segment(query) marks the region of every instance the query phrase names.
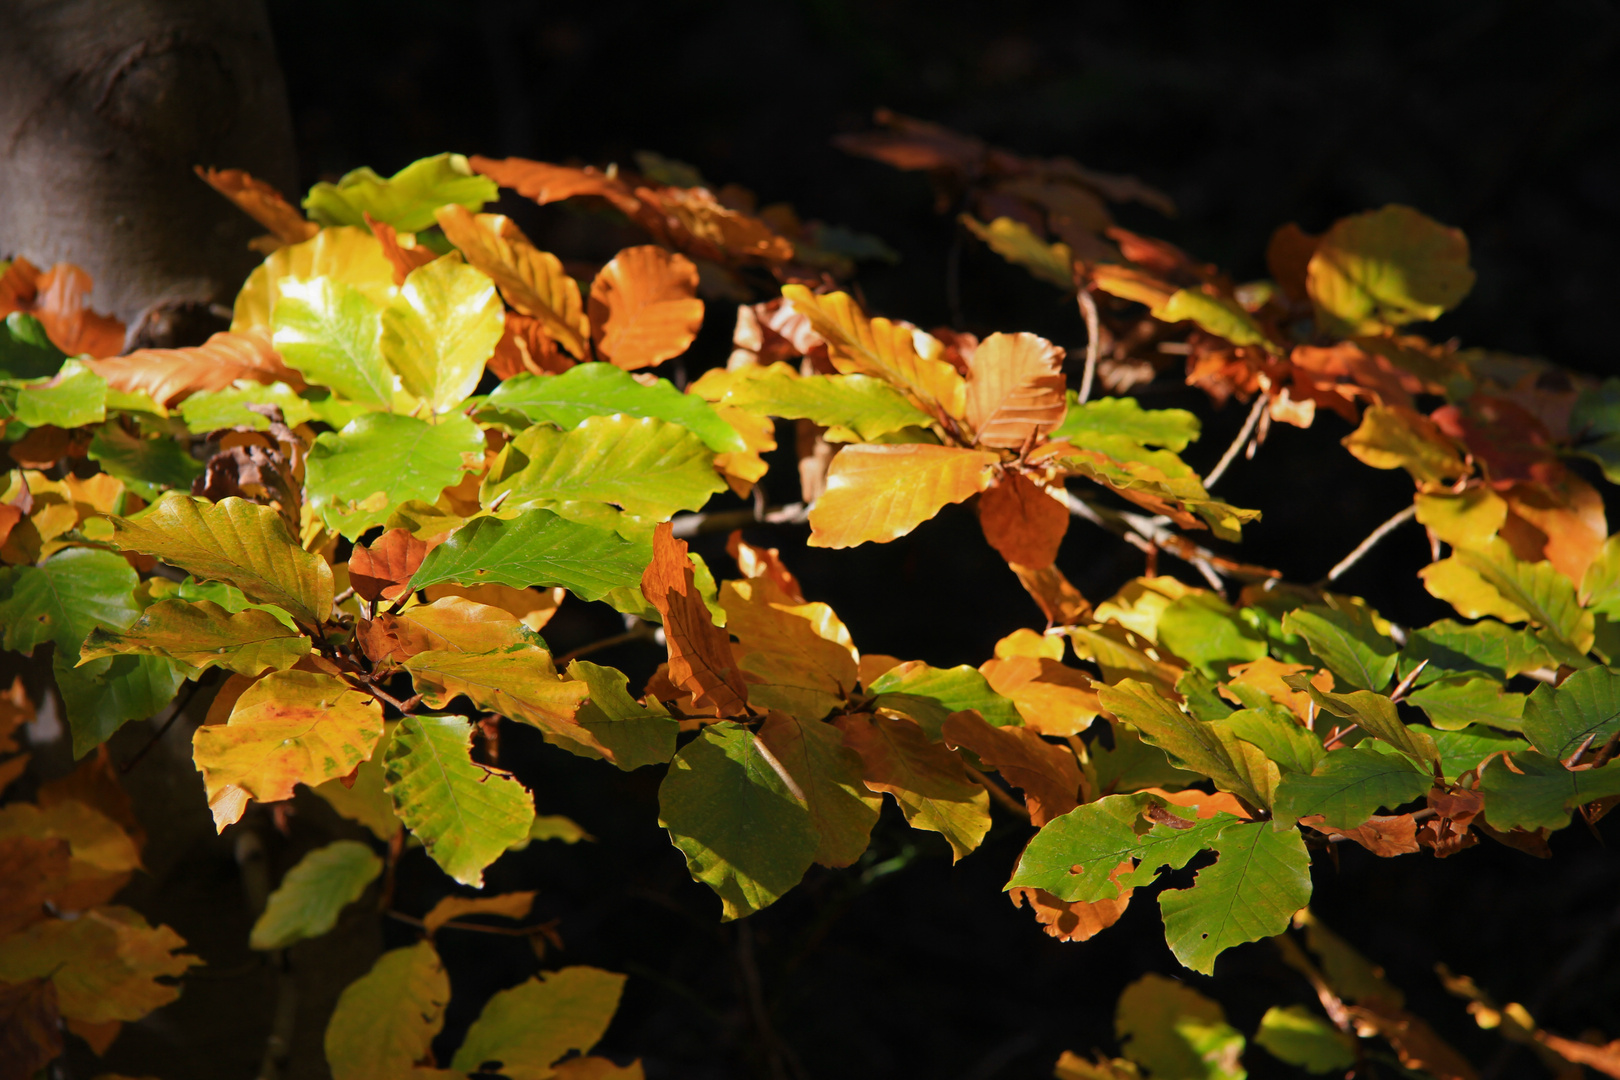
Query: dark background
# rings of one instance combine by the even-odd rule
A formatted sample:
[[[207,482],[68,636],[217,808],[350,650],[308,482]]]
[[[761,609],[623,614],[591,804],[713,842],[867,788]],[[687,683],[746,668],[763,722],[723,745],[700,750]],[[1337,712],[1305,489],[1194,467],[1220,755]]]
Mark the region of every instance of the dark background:
[[[1122,223],[1170,239],[1242,278],[1259,277],[1270,230],[1291,219],[1316,232],[1342,214],[1402,201],[1469,232],[1479,285],[1435,333],[1601,373],[1612,371],[1620,176],[1620,86],[1614,6],[1601,2],[1372,4],[988,4],[941,0],[572,4],[270,0],[306,185],[367,163],[383,173],[440,150],[602,164],[652,149],[821,219],[879,235],[903,255],[898,266],[867,265],[858,279],[874,310],[929,326],[948,322],[944,266],[953,235],[922,178],[838,153],[828,139],[865,128],[876,105],[944,123],[1024,154],[1069,155],[1094,168],[1136,174],[1175,197],[1176,220],[1127,208]],[[800,890],[745,924],[718,925],[718,901],[691,880],[655,822],[658,769],[628,775],[545,748],[528,730],[507,731],[502,751],[548,812],[572,815],[599,843],[540,846],[495,868],[492,888],[540,888],[537,914],[558,916],[566,949],[544,963],[593,963],[632,975],[604,1052],[644,1057],[649,1077],[1040,1077],[1062,1049],[1112,1049],[1112,1000],[1144,970],[1178,974],[1218,999],[1247,1034],[1267,1005],[1310,1001],[1308,989],[1259,944],[1225,954],[1214,982],[1181,971],[1165,949],[1152,896],[1141,892],[1124,922],[1088,944],[1057,944],[998,894],[1027,831],[1001,816],[986,845],[954,869],[939,838],[909,831],[888,808],[867,859],[847,872],[813,870]],[[1427,856],[1381,861],[1357,849],[1316,870],[1318,912],[1388,969],[1440,1031],[1495,1076],[1534,1075],[1541,1067],[1476,1027],[1430,973],[1443,960],[1566,1035],[1594,1026],[1620,1036],[1615,857],[1579,824],[1556,838],[1550,864],[1490,845],[1442,862]],[[984,660],[997,637],[1040,617],[959,507],[896,544],[829,554],[804,551],[802,530],[750,535],[784,546],[810,597],[833,603],[863,648],[943,665]],[[1282,426],[1253,463],[1238,462],[1219,491],[1232,502],[1265,510],[1244,554],[1313,581],[1410,496],[1405,477],[1360,468],[1335,443],[1348,430],[1330,415],[1306,433]],[[962,322],[975,331],[1031,329],[1073,348],[1084,341],[1072,304],[971,242],[962,249]],[[1420,531],[1406,528],[1341,582],[1398,621],[1421,624],[1444,614],[1412,577],[1428,556]],[[441,1048],[451,1047],[485,995],[532,973],[535,957],[506,938],[446,939],[457,998]],[[1103,533],[1076,524],[1059,563],[1094,601],[1141,571],[1141,556]],[[1201,397],[1164,381],[1139,391],[1147,405],[1198,408],[1207,436],[1185,456],[1207,470],[1241,422],[1241,408],[1212,414]],[[548,633],[559,651],[615,631],[612,613],[567,610]],[[425,910],[447,887],[418,851],[404,865],[398,906]],[[730,311],[715,303],[690,369],[721,363],[728,346]],[[774,503],[797,498],[792,462],[779,456],[765,485]],[[596,657],[643,675],[659,657],[624,648]],[[1287,1074],[1262,1050],[1246,1059],[1254,1075]],[[718,536],[698,549],[728,572]]]

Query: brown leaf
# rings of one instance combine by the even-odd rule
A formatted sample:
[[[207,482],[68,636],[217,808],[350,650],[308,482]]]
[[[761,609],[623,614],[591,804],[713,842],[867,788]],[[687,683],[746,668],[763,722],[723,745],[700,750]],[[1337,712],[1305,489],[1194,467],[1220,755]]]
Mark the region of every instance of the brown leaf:
[[[1086,941],[1116,923],[1123,915],[1135,890],[1121,887],[1118,897],[1094,902],[1077,901],[1065,902],[1044,890],[1021,887],[1008,891],[1015,907],[1028,905],[1049,935],[1061,941]],[[1112,873],[1115,877],[1134,868],[1134,864],[1129,859]]]
[[[1570,1062],[1589,1067],[1609,1077],[1620,1078],[1620,1039],[1599,1045],[1565,1038],[1543,1030],[1536,1032],[1535,1037],[1537,1042]]]
[[[967,173],[976,172],[989,150],[980,139],[958,133],[940,125],[896,114],[886,109],[879,109],[876,115],[877,122],[890,130],[838,135],[832,140],[834,145],[845,152],[871,158],[901,170],[948,170]]]
[[[392,266],[394,285],[403,286],[407,277],[411,271],[434,260],[438,255],[428,247],[418,244],[406,248],[399,242],[397,230],[390,224],[373,219],[369,213],[363,213],[364,219]]]
[[[1035,568],[1045,568],[1054,562],[1071,517],[1066,506],[1020,472],[1008,469],[980,497],[978,507],[981,527],[987,541],[1007,562]]]
[[[280,381],[299,391],[306,385],[299,374],[285,365],[272,345],[269,330],[261,327],[241,332],[216,332],[201,346],[170,349],[142,349],[123,356],[87,362],[89,368],[107,381],[112,389],[127,393],[144,393],[163,406],[172,407],[193,393],[223,390],[240,378],[267,384]]]
[[[961,502],[986,488],[994,478],[993,466],[1000,460],[994,452],[923,444],[885,445],[856,444],[843,447],[833,459],[827,473],[827,488],[810,512],[811,547],[847,548],[866,542],[888,542],[913,530],[948,504]]]
[[[146,835],[135,812],[134,803],[119,778],[106,745],[102,744],[95,753],[87,757],[71,772],[41,785],[35,800],[41,808],[48,809],[69,801],[81,802],[95,810],[119,826],[129,837],[138,851],[144,846]]]
[[[767,224],[759,219],[723,206],[706,188],[638,187],[634,195],[640,203],[640,212],[630,215],[656,239],[696,257],[722,263],[738,261],[787,262],[795,256],[792,243],[774,232]]]
[[[687,258],[652,245],[623,249],[597,275],[590,290],[589,311],[592,338],[599,357],[629,371],[652,366],[684,353],[695,338],[703,320],[704,304],[696,296],[699,272]]]
[[[380,597],[389,601],[397,600],[408,591],[408,583],[431,548],[428,544],[416,538],[407,529],[395,528],[386,532],[368,547],[356,545],[350,557],[349,566],[350,583],[362,598],[374,602]]]
[[[836,721],[846,745],[862,757],[863,781],[870,790],[892,794],[912,828],[938,832],[951,845],[954,862],[977,848],[989,828],[988,793],[983,786],[970,779],[960,758],[940,744],[931,742],[920,726],[910,720],[879,716],[844,716]]]
[[[1320,237],[1307,234],[1295,223],[1290,222],[1278,228],[1269,241],[1266,253],[1267,264],[1273,279],[1286,297],[1293,303],[1305,303],[1309,299],[1306,287],[1306,269],[1320,242]]]
[[[0,836],[0,939],[46,916],[45,904],[68,882],[70,870],[70,845],[66,839],[21,835]]]
[[[243,170],[196,167],[197,175],[263,226],[283,245],[296,244],[312,238],[319,232],[319,225],[308,220],[271,185],[255,178]]]
[[[468,263],[493,279],[507,303],[523,314],[539,320],[547,334],[577,359],[586,359],[589,330],[577,282],[565,272],[558,257],[535,247],[511,221],[499,215],[473,214],[455,203],[438,208],[435,216],[446,237],[462,252]]]
[[[654,555],[642,578],[641,591],[662,617],[669,655],[669,678],[678,689],[690,694],[700,707],[714,707],[721,716],[741,716],[747,714],[747,690],[726,632],[715,624],[694,583],[694,574],[685,541],[674,539],[669,521],[658,525],[654,534]]]
[[[1040,568],[1018,563],[1009,563],[1009,567],[1046,616],[1050,624],[1056,626],[1076,625],[1089,620],[1093,607],[1053,563]]]
[[[14,736],[18,727],[33,722],[36,716],[34,704],[29,697],[21,675],[14,675],[12,686],[0,696],[0,752],[11,752],[21,749]]]
[[[1301,819],[1301,823],[1319,832],[1353,841],[1379,857],[1391,857],[1418,852],[1420,848],[1416,835],[1416,825],[1411,814],[1389,816],[1375,816],[1354,829],[1341,829],[1326,825],[1319,814]]]
[[[29,979],[13,984],[0,983],[0,1080],[29,1080],[64,1051],[55,985],[50,979]]]
[[[489,177],[502,187],[510,188],[541,205],[581,196],[595,196],[604,198],[631,216],[640,206],[625,184],[592,168],[574,168],[512,157],[502,161],[473,155],[468,161],[473,171]]]
[[[70,356],[87,355],[98,358],[114,356],[123,350],[125,327],[119,319],[93,311],[88,305],[87,294],[93,289],[90,275],[73,264],[59,263],[38,277],[36,294],[31,312],[38,319],[52,342]]]
[[[1510,509],[1507,520],[1499,531],[1521,560],[1529,562],[1548,561],[1561,573],[1578,584],[1604,544],[1609,534],[1602,497],[1592,486],[1573,473],[1566,472],[1551,484],[1516,483],[1502,489],[1501,494]]]
[[[533,374],[560,374],[575,365],[576,361],[561,351],[554,340],[547,334],[541,321],[508,309],[505,313],[503,333],[488,364],[489,370],[503,380],[525,372]]]
[[[781,296],[765,302],[739,305],[733,336],[733,350],[726,366],[731,369],[750,364],[764,366],[801,357],[811,357],[818,360],[827,375],[833,372],[827,353],[826,344],[805,315]]]
[[[1451,791],[1435,786],[1428,794],[1428,806],[1436,812],[1435,816],[1426,821],[1417,836],[1417,842],[1432,849],[1437,857],[1447,857],[1477,843],[1478,835],[1471,831],[1471,825],[1483,810],[1483,798],[1480,793],[1460,788]]]
[[[1045,741],[1035,731],[1019,727],[993,727],[975,710],[952,713],[942,725],[942,735],[946,744],[971,750],[987,767],[999,772],[1008,784],[1023,791],[1031,823],[1037,827],[1077,807],[1081,776],[1073,751]]]
[[[1401,1064],[1407,1068],[1429,1074],[1439,1080],[1478,1080],[1478,1072],[1458,1052],[1438,1036],[1424,1020],[1405,1011],[1376,1000],[1368,1000],[1360,1005],[1349,1007],[1348,1012],[1362,1037],[1381,1036],[1395,1050]]]
[[[532,891],[501,894],[492,896],[467,897],[452,895],[439,900],[423,919],[423,931],[431,936],[446,923],[466,915],[481,914],[501,916],[512,919],[521,919],[529,915],[536,893]]]
[[[978,345],[968,360],[969,375],[966,392],[966,418],[978,445],[1016,450],[1035,442],[1060,425],[1066,415],[1065,380],[1062,371],[1064,350],[1035,335],[995,333]]]
[[[26,258],[17,257],[0,276],[0,319],[16,311],[32,312],[38,293],[38,283],[42,272]]]

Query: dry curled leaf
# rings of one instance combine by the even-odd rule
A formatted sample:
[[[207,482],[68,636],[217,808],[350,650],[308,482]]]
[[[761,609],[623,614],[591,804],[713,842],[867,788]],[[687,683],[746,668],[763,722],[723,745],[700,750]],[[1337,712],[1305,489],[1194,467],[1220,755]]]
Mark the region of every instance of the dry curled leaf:
[[[697,589],[686,543],[673,537],[670,523],[659,524],[654,535],[653,559],[643,574],[640,591],[662,616],[669,655],[668,677],[675,687],[691,696],[699,707],[713,707],[720,716],[741,716],[747,712],[747,690],[726,632],[714,624],[709,611]]]

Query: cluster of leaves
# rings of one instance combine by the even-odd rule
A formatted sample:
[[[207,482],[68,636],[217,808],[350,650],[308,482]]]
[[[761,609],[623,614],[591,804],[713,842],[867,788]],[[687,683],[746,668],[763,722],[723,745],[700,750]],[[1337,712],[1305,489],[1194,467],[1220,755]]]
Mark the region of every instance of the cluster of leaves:
[[[269,229],[226,331],[199,347],[120,354],[121,330],[86,306],[82,271],[8,263],[0,277],[0,421],[12,468],[0,502],[0,623],[8,651],[47,649],[78,757],[205,683],[214,696],[192,746],[218,829],[304,786],[371,831],[393,859],[408,835],[455,881],[475,889],[503,852],[578,828],[541,815],[481,732],[526,723],[559,748],[627,770],[663,766],[659,821],[730,920],[768,907],[816,865],[846,867],[862,856],[886,793],[912,827],[940,835],[958,860],[981,845],[995,802],[1035,830],[1005,886],[1055,937],[1083,941],[1116,922],[1138,888],[1200,860],[1192,886],[1158,893],[1168,944],[1183,965],[1208,974],[1224,949],[1284,934],[1309,901],[1311,856],[1348,841],[1380,855],[1451,855],[1485,838],[1538,854],[1576,812],[1593,822],[1620,798],[1619,541],[1609,538],[1600,497],[1562,459],[1619,460],[1620,382],[1597,388],[1537,362],[1430,343],[1405,329],[1458,303],[1473,280],[1462,235],[1401,206],[1348,218],[1317,238],[1285,227],[1269,249],[1274,281],[1238,285],[1169,245],[1113,226],[1109,201],[1166,202],[1141,184],[1063,162],[1028,161],[919,122],[887,116],[888,130],[849,140],[847,148],[932,173],[971,233],[1075,297],[1091,334],[1077,389],[1064,350],[1031,333],[934,331],[867,313],[837,282],[882,245],[706,184],[687,167],[646,155],[640,173],[438,155],[385,179],[365,169],[311,190],[300,211],[245,173],[202,169],[203,178]],[[1186,533],[1234,544],[1259,511],[1230,506],[1179,456],[1201,433],[1194,415],[1108,395],[1183,358],[1191,385],[1255,403],[1233,455],[1277,421],[1309,426],[1319,405],[1360,425],[1344,443],[1365,464],[1408,470],[1436,554],[1423,583],[1467,620],[1398,628],[1358,599],[1231,560]],[[861,653],[835,611],[807,597],[777,551],[730,537],[739,577],[721,582],[679,537],[715,495],[753,492],[781,423],[792,422],[802,500],[774,518],[807,521],[813,547],[885,543],[921,527],[949,504],[972,502],[985,536],[1049,620],[1005,637],[977,669]],[[458,912],[523,916],[530,894],[508,894],[428,916],[421,944],[389,953],[339,1004],[327,1048],[339,1080],[428,1070],[446,986],[429,938]],[[612,1063],[584,1057],[613,1015],[620,977],[573,967],[498,995],[441,1076],[499,1061],[510,1076],[607,1075]],[[345,841],[312,854],[288,875],[253,934],[266,950],[328,932],[384,866],[371,846]],[[621,671],[552,654],[541,632],[566,596],[657,625],[669,657],[638,695]],[[564,263],[486,207],[501,186],[543,204],[577,200],[648,234],[599,268]],[[1149,553],[1150,572],[1094,606],[1055,566],[1072,515],[1106,524]],[[739,300],[731,361],[681,387],[649,371],[686,353],[705,318],[705,298]],[[1405,1054],[1375,1006],[1327,982],[1336,1046],[1351,1019],[1391,1042],[1407,1067],[1452,1076]],[[1161,550],[1198,568],[1209,589],[1154,572]],[[1217,1011],[1193,1041],[1229,1056]]]

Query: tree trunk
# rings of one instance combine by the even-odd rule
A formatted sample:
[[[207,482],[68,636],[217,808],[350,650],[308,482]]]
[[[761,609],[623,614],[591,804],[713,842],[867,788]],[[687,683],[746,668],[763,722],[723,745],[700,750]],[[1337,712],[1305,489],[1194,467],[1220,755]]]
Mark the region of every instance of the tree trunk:
[[[113,312],[131,327],[131,340],[165,344],[206,334],[258,259],[245,245],[261,229],[194,176],[195,164],[242,168],[289,192],[295,176],[294,151],[286,94],[262,0],[3,0],[0,4],[0,240],[0,256],[24,256],[43,267],[62,260],[80,265],[94,277],[93,307]]]

